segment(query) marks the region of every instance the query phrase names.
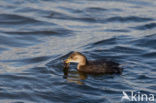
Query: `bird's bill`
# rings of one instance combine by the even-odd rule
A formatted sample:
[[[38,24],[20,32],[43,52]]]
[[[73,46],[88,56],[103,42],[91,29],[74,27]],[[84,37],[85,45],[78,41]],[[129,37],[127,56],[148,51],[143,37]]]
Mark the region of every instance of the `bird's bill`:
[[[64,62],[68,64],[69,62],[70,64],[70,59],[66,59]]]

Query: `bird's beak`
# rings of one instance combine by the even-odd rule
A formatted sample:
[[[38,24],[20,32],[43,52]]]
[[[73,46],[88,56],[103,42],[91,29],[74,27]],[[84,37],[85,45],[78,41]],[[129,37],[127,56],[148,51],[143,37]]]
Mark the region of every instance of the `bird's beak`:
[[[69,58],[63,61],[66,63],[70,63],[70,59]]]

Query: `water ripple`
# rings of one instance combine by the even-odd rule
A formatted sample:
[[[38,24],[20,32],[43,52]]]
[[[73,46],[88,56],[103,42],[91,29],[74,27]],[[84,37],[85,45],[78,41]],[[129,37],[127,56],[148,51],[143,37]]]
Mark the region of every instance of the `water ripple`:
[[[39,22],[39,21],[32,18],[27,17],[23,16],[16,15],[12,14],[0,14],[0,23],[1,25],[4,24],[2,25],[6,24],[10,25],[11,24],[15,25],[16,24],[27,24],[25,23],[29,24],[32,23]]]
[[[139,26],[133,27],[134,29],[141,30],[153,29],[156,28],[156,23],[150,23],[148,24],[147,24]]]
[[[143,37],[143,38],[133,41],[134,44],[138,46],[144,47],[147,48],[145,47],[149,48],[153,48],[156,49],[156,46],[152,44],[155,44],[156,42],[156,38],[155,40],[156,34],[151,34],[153,35]]]
[[[146,18],[134,16],[122,17],[121,17],[115,16],[117,17],[112,17],[105,20],[107,22],[144,22],[151,21],[154,19],[150,18]]]

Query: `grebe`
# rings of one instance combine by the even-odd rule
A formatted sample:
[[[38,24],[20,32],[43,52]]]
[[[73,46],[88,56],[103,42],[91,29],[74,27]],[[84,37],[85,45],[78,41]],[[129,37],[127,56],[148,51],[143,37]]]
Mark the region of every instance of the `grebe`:
[[[70,67],[69,66],[69,63],[75,62],[73,63],[78,63],[77,67],[78,71],[85,73],[92,74],[112,74],[116,73],[117,74],[121,74],[123,69],[120,66],[119,68],[119,64],[112,61],[105,60],[89,61],[87,59],[82,53],[78,52],[74,52],[63,62],[65,62],[65,66],[67,66],[66,68]]]

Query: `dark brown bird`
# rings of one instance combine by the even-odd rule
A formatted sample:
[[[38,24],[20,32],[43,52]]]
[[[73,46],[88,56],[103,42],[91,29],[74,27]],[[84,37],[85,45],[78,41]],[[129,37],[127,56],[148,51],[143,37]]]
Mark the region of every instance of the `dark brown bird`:
[[[78,71],[85,73],[94,74],[112,74],[116,73],[117,74],[121,74],[123,69],[119,67],[119,64],[112,61],[104,60],[92,61],[88,61],[86,57],[82,54],[79,52],[75,52],[71,54],[65,61],[66,64],[68,64],[72,62],[77,63],[78,63],[77,67]]]

